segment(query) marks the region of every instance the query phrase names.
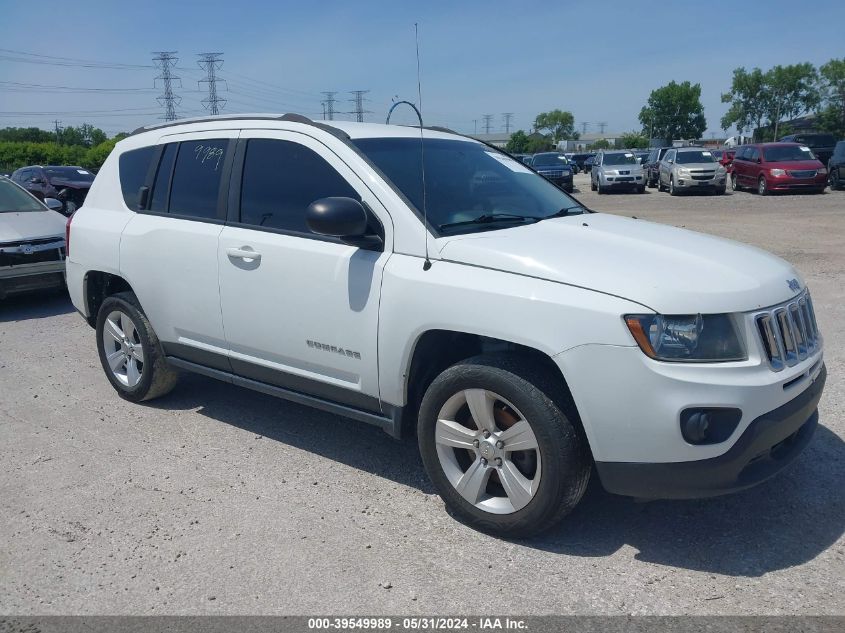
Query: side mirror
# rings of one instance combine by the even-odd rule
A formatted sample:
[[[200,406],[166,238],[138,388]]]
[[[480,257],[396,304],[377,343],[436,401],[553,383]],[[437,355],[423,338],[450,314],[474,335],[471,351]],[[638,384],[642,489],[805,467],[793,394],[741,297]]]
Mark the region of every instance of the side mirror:
[[[59,212],[63,212],[64,204],[60,200],[53,198],[45,198],[44,203],[50,210]]]
[[[363,204],[356,200],[346,197],[327,197],[315,201],[310,204],[306,212],[306,223],[309,229],[315,234],[339,238],[349,244],[373,250],[380,249],[383,242],[382,238],[370,229],[370,217]]]
[[[36,176],[36,177],[31,178],[29,182],[33,184],[44,184],[44,179]]]

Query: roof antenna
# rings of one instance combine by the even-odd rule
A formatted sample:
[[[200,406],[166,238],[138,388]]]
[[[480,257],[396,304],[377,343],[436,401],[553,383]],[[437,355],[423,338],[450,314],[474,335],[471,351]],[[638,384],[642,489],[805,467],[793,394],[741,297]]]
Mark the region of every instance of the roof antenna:
[[[422,107],[420,69],[419,47],[418,24],[415,22],[416,59],[417,63],[418,97],[419,108],[417,111],[420,121],[420,134],[421,166],[422,192],[422,199],[424,220],[425,242],[425,260],[423,266],[423,270],[427,272],[433,264],[429,258],[428,243],[428,234],[427,211],[424,148],[423,120],[421,113]]]
[[[425,237],[425,258],[423,266],[423,270],[427,271],[431,268],[432,263],[429,257],[428,242],[427,204],[426,195],[426,187],[424,157],[424,136],[423,132],[424,126],[421,111],[422,106],[421,99],[420,67],[419,52],[418,23],[415,23],[416,53],[418,88],[418,98],[419,108],[412,103],[406,100],[395,100],[388,112],[386,119],[386,124],[390,125],[390,118],[395,108],[401,104],[405,104],[412,108],[418,117],[420,130],[421,171],[422,189],[422,200]]]

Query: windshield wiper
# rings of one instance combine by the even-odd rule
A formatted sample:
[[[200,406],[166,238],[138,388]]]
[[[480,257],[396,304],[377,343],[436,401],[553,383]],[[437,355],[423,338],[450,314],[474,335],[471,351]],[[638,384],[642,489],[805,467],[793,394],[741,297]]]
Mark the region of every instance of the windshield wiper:
[[[582,214],[585,210],[583,206],[577,204],[566,207],[564,207],[555,213],[544,217],[540,220],[562,217],[569,215],[573,211],[578,210],[578,214]]]
[[[529,221],[536,222],[545,218],[534,216],[528,216],[506,213],[492,213],[490,214],[484,214],[470,220],[461,221],[441,224],[437,227],[442,230],[447,228],[478,224],[487,224],[499,222],[525,222]]]

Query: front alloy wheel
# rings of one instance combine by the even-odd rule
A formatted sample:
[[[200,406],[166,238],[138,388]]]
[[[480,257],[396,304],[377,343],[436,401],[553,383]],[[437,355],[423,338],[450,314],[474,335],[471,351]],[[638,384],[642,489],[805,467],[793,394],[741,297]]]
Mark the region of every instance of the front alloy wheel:
[[[537,441],[530,424],[515,406],[496,393],[482,389],[466,389],[448,399],[439,412],[435,432],[435,439],[440,465],[448,480],[466,501],[481,510],[496,514],[508,514],[520,510],[530,502],[539,487],[542,468]]]
[[[758,180],[758,191],[759,195],[764,196],[768,195],[768,191],[767,182],[764,176],[760,176]]]

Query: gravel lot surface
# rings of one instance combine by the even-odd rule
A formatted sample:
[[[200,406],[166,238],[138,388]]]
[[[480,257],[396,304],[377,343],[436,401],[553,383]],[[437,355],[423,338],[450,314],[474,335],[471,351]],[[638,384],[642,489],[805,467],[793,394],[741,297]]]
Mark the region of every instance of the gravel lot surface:
[[[533,541],[507,542],[476,533],[451,519],[425,477],[414,441],[396,442],[374,428],[196,376],[185,376],[171,396],[140,407],[119,399],[103,375],[95,351],[94,334],[60,293],[33,296],[0,303],[0,614],[271,614],[454,613],[845,614],[845,288],[845,192],[764,198],[748,193],[674,198],[659,193],[595,195],[581,174],[575,195],[593,208],[726,236],[768,249],[798,265],[813,291],[819,322],[826,339],[827,388],[820,407],[822,425],[809,448],[786,472],[756,489],[728,497],[702,501],[639,503],[604,493],[594,482],[579,509],[556,531]]]

